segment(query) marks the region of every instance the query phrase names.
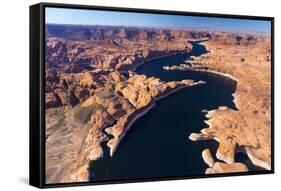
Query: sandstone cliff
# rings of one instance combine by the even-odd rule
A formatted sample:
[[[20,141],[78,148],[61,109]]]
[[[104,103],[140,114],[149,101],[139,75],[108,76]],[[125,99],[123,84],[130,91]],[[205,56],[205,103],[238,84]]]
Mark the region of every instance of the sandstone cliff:
[[[209,33],[205,32],[200,32],[173,30],[168,30],[148,28],[120,27],[88,26],[51,25],[50,23],[46,27],[46,69],[50,74],[52,68],[59,68],[59,70],[69,73],[80,72],[97,68],[102,69],[115,69],[121,71],[133,70],[136,65],[149,59],[174,53],[190,51],[192,47],[188,40],[195,39],[205,38],[209,36]]]

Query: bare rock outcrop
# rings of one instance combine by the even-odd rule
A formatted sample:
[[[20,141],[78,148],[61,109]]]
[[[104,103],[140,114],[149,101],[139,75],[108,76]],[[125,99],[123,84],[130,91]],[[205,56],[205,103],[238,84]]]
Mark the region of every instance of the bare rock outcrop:
[[[208,111],[206,117],[209,119],[205,122],[209,127],[202,130],[197,134],[192,133],[190,136],[191,141],[213,139],[219,141],[219,147],[216,154],[217,158],[229,164],[234,164],[235,151],[237,147],[244,149],[252,163],[268,170],[271,169],[271,89],[270,84],[271,78],[270,40],[267,36],[259,35],[245,35],[243,34],[237,35],[229,33],[221,33],[217,32],[212,35],[212,39],[203,43],[210,52],[197,58],[193,58],[183,65],[179,67],[167,67],[166,69],[196,70],[196,67],[200,67],[207,72],[212,72],[221,74],[230,77],[237,82],[237,88],[234,97],[234,102],[238,110],[234,110],[226,107],[220,107],[215,110]],[[239,167],[244,168],[240,164]]]
[[[205,149],[204,151],[203,149],[202,156],[202,157],[204,161],[209,167],[213,167],[215,162],[212,156],[210,149]]]
[[[206,169],[205,174],[209,174],[226,173],[245,172],[249,171],[247,166],[245,164],[237,162],[228,163],[220,162],[215,162],[215,161],[211,153],[210,149],[204,149],[202,153],[202,157],[204,161],[204,162],[210,167]]]

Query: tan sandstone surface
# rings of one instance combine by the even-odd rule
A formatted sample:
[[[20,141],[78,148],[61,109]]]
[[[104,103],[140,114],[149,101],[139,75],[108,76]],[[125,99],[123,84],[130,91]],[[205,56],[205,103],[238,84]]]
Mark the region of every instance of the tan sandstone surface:
[[[199,134],[192,133],[189,138],[192,140],[202,140],[213,139],[219,142],[219,147],[216,154],[217,158],[229,164],[235,164],[234,158],[236,149],[243,150],[248,156],[253,164],[271,170],[271,44],[270,37],[259,35],[237,35],[225,33],[215,33],[210,40],[203,43],[209,51],[208,53],[200,56],[189,61],[191,67],[184,64],[180,67],[168,68],[165,69],[177,69],[188,70],[194,68],[194,70],[202,70],[217,73],[228,76],[237,81],[237,87],[234,96],[234,101],[237,111],[226,107],[222,107],[207,112],[206,116],[207,120],[205,121],[208,127],[201,130]]]
[[[248,169],[246,165],[242,163],[236,162],[229,163],[219,162],[214,162],[213,156],[212,155],[210,149],[204,149],[202,153],[202,157],[204,161],[204,162],[210,167],[206,169],[205,174],[209,174],[226,173],[244,172],[248,172]]]

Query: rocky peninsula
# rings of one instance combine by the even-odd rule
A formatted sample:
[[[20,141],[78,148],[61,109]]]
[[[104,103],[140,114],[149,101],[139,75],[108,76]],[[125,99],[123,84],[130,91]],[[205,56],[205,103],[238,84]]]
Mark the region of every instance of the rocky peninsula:
[[[201,132],[196,134],[192,133],[189,137],[193,141],[213,139],[219,142],[219,147],[216,153],[216,158],[225,162],[224,166],[230,169],[236,169],[235,160],[236,152],[245,152],[254,165],[270,170],[271,168],[271,40],[269,36],[258,34],[245,34],[223,33],[217,32],[212,34],[212,38],[208,41],[202,42],[207,48],[209,52],[205,54],[187,61],[187,63],[177,66],[165,67],[166,70],[193,70],[217,73],[231,78],[237,82],[237,87],[233,96],[237,111],[226,107],[221,107],[207,112],[206,116],[207,120],[204,122],[209,126],[201,130]],[[207,170],[207,173],[216,172],[218,170]]]

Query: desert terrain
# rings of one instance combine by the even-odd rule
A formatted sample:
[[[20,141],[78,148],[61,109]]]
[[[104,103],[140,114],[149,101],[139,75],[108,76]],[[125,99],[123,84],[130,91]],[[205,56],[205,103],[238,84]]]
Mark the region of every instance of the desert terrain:
[[[192,41],[204,39],[203,45],[207,48],[209,52],[198,57],[193,57],[180,66],[165,67],[166,70],[202,70],[228,76],[237,82],[237,88],[234,95],[234,101],[237,111],[223,106],[206,113],[206,128],[202,127],[202,131],[192,133],[189,137],[193,141],[213,139],[220,143],[214,159],[210,150],[206,149],[202,154],[202,158],[208,165],[206,173],[244,172],[249,170],[245,164],[234,162],[236,152],[245,152],[253,164],[269,170],[271,166],[271,97],[270,93],[271,81],[271,59],[270,40],[268,36],[253,34],[239,34],[220,32],[206,32],[189,30],[127,27],[93,26],[61,25],[50,24],[46,26],[45,80],[46,136],[46,183],[89,182],[89,163],[103,157],[102,143],[106,143],[112,157],[116,151],[120,142],[135,121],[157,105],[157,101],[181,89],[196,85],[203,85],[205,81],[196,81],[189,79],[178,81],[162,81],[158,78],[137,74],[134,69],[150,60],[171,55],[187,53],[192,51]]]
[[[187,87],[204,83],[203,81],[194,82],[188,79],[180,81],[163,82],[156,78],[139,75],[134,72],[135,68],[147,61],[165,56],[189,52],[193,46],[187,40],[206,38],[209,34],[205,32],[181,31],[165,30],[144,28],[92,27],[57,25],[49,25],[46,29],[46,61],[45,65],[46,79],[45,89],[46,99],[46,183],[75,182],[88,181],[89,177],[88,169],[90,161],[98,159],[104,155],[100,144],[106,141],[112,156],[119,143],[134,121],[143,115],[155,105],[156,101],[180,89]]]

